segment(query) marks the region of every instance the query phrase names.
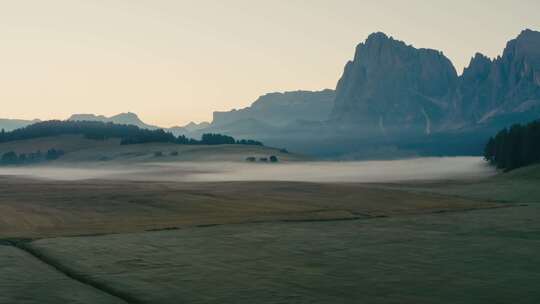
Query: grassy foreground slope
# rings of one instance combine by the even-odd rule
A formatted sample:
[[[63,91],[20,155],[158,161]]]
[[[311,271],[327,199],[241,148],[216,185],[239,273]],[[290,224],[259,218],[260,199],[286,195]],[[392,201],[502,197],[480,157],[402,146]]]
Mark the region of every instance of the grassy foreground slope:
[[[383,216],[450,211],[498,207],[498,204],[466,199],[447,197],[436,194],[412,193],[398,190],[374,189],[358,185],[325,184],[282,182],[254,182],[182,183],[112,181],[103,180],[69,181],[31,180],[6,177],[0,179],[0,238],[34,238],[105,233],[122,233],[190,226],[268,221],[296,221],[371,218]]]
[[[434,183],[412,184],[402,185],[395,185],[389,188],[404,189],[438,193],[442,194],[469,198],[496,202],[533,204],[540,203],[540,165],[534,165],[518,169],[505,173],[500,173],[493,177],[472,182],[463,182],[455,181],[443,183]]]
[[[40,240],[32,243],[33,248],[58,261],[67,267],[115,290],[120,290],[143,303],[492,303],[538,303],[540,292],[538,285],[540,278],[540,208],[516,207],[476,211],[383,218],[370,220],[298,223],[276,223],[233,225],[147,233],[115,235],[84,238],[60,238]]]
[[[44,263],[27,253],[15,247],[2,245],[0,243],[0,303],[26,303],[30,304],[51,303],[68,303],[91,304],[95,303],[112,304],[126,303],[119,299],[92,287],[71,279],[50,266]]]
[[[516,189],[531,189],[538,184],[536,167],[475,182],[446,184],[436,183],[408,184],[399,189],[388,189],[397,185],[324,184],[279,182],[184,183],[105,181],[100,180],[67,182],[28,180],[6,177],[0,183],[0,238],[30,237],[39,238],[24,245],[37,258],[41,257],[76,280],[80,279],[64,296],[69,298],[82,282],[136,303],[444,303],[538,303],[540,299],[540,220],[540,204],[519,204],[534,201],[535,193],[515,195]],[[16,264],[18,268],[0,267],[0,291],[6,303],[18,303],[20,290],[30,290],[37,280],[41,287],[25,294],[27,303],[56,303],[55,286],[58,273],[50,276],[44,271],[31,275],[37,268],[30,255],[13,251],[0,257],[1,265]],[[82,291],[73,297],[82,303],[97,296]],[[91,233],[121,233],[104,235],[64,237]],[[462,196],[477,197],[505,202],[488,202]],[[489,190],[495,185],[502,185],[496,194]],[[41,275],[53,278],[50,282],[40,281]],[[2,279],[13,275],[14,280]]]
[[[105,165],[109,163],[118,163],[168,161],[244,161],[248,157],[268,157],[275,154],[281,161],[307,160],[303,156],[291,153],[286,153],[278,149],[263,146],[243,145],[187,145],[168,143],[153,143],[126,145],[120,145],[120,139],[94,140],[85,138],[81,135],[63,135],[59,136],[38,138],[0,143],[0,155],[12,151],[18,154],[23,153],[45,152],[50,149],[64,150],[65,155],[53,162],[47,162],[47,164],[71,164],[81,162],[99,162]],[[156,157],[156,152],[161,152],[162,156]]]

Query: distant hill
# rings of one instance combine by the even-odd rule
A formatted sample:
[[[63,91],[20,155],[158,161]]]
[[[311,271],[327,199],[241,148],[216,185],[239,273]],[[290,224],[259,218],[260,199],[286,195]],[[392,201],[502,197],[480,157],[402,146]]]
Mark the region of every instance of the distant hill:
[[[153,130],[163,128],[156,126],[147,124],[142,121],[135,113],[128,112],[126,113],[122,113],[109,117],[101,115],[89,114],[74,114],[70,116],[67,120],[72,121],[88,121],[111,122],[117,124],[131,125],[139,127],[139,128]],[[38,119],[32,120],[27,120],[0,118],[0,130],[3,129],[6,131],[10,131],[30,125],[42,121]]]
[[[182,145],[165,142],[156,142],[128,145],[121,145],[120,138],[112,138],[104,140],[89,139],[81,135],[71,134],[36,138],[11,142],[0,143],[0,156],[12,151],[18,155],[23,154],[30,155],[39,151],[43,154],[52,149],[64,152],[62,156],[50,161],[43,160],[40,164],[58,164],[81,165],[91,162],[93,166],[99,165],[106,166],[145,162],[210,161],[223,161],[246,162],[247,157],[255,157],[256,161],[260,158],[268,158],[273,155],[277,156],[280,162],[289,161],[299,161],[308,159],[303,156],[264,146],[244,145]],[[0,167],[2,162],[0,158]]]
[[[199,145],[242,144],[243,145],[264,145],[260,142],[247,139],[237,140],[230,136],[214,133],[206,133],[202,135],[200,140],[174,135],[161,129],[153,130],[143,129],[133,125],[121,124],[116,124],[111,122],[70,120],[64,121],[53,120],[49,121],[40,122],[18,129],[8,132],[0,131],[0,143],[55,136],[70,135],[82,135],[88,139],[103,140],[114,138],[121,139],[121,143],[125,145],[154,142],[165,142],[178,144]]]
[[[0,119],[0,130],[9,131],[10,131],[27,126],[40,121],[40,120],[36,119],[34,120],[30,120],[10,119]]]
[[[89,114],[75,114],[71,116],[68,120],[75,121],[92,121],[111,122],[117,124],[133,125],[143,129],[153,130],[160,129],[170,132],[176,136],[181,135],[191,135],[192,133],[209,127],[211,123],[205,122],[197,123],[191,122],[184,126],[176,126],[169,128],[165,128],[153,125],[148,124],[142,121],[135,113],[128,112],[126,113],[122,113],[109,117],[101,115]]]
[[[149,159],[160,160],[188,160],[187,155],[179,155],[179,151],[192,151],[189,159],[194,160],[204,159],[211,160],[232,160],[222,155],[212,155],[212,153],[234,153],[234,160],[245,161],[247,157],[252,157],[254,162],[260,157],[269,161],[270,157],[279,155],[291,159],[296,157],[286,151],[265,147],[259,142],[251,140],[241,139],[237,140],[229,136],[217,134],[203,134],[200,139],[191,139],[184,136],[176,136],[161,129],[155,130],[142,129],[136,126],[97,121],[44,121],[8,132],[0,132],[0,165],[27,165],[50,161],[62,160],[79,161],[104,161],[113,159],[122,160],[145,160]],[[85,154],[72,154],[85,149]],[[221,145],[229,148],[218,149]],[[198,157],[197,151],[202,152]]]
[[[111,122],[116,124],[133,125],[143,129],[155,130],[156,129],[161,129],[160,127],[147,124],[142,121],[135,113],[128,112],[126,113],[122,113],[109,117],[101,115],[87,114],[75,114],[71,116],[68,120],[73,121],[90,121]]]
[[[166,129],[170,132],[176,135],[179,135],[190,134],[197,131],[206,129],[206,128],[210,127],[210,123],[206,122],[197,123],[193,122],[191,122],[184,126],[176,126]]]

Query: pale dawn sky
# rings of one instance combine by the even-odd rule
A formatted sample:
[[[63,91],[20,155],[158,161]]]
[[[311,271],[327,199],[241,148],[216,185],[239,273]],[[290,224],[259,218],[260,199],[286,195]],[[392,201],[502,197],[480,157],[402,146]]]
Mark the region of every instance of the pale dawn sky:
[[[0,118],[42,119],[65,118],[74,113],[92,113],[110,115],[129,111],[137,113],[145,122],[164,126],[181,125],[191,121],[211,120],[212,111],[246,107],[259,96],[268,92],[303,89],[316,90],[335,87],[346,61],[352,58],[355,46],[374,31],[382,31],[413,46],[439,49],[452,60],[459,74],[477,50],[491,57],[499,55],[507,42],[526,28],[540,30],[540,1],[462,0],[447,1],[429,0],[392,1],[386,0],[276,0],[270,1],[248,0],[46,0],[0,0]]]

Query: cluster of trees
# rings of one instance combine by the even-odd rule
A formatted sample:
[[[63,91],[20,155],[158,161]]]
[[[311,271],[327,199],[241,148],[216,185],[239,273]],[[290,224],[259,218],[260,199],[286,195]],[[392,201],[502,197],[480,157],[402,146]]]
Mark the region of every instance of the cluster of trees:
[[[41,122],[8,132],[0,132],[0,143],[4,142],[29,139],[52,136],[76,134],[80,134],[90,139],[103,140],[110,138],[116,138],[129,139],[135,142],[151,142],[155,141],[162,142],[170,142],[175,140],[174,135],[160,130],[151,130],[141,129],[135,126],[129,125],[123,125],[94,121],[62,121],[55,120],[49,121]]]
[[[260,146],[264,145],[261,142],[253,140],[244,140],[246,139],[236,140],[230,136],[220,134],[206,133],[208,134],[203,134],[201,140],[197,142],[200,144],[207,145],[216,145],[231,144],[252,145],[256,145]]]
[[[255,145],[264,145],[260,142],[252,140],[236,140],[232,137],[219,134],[204,134],[200,140],[189,138],[182,135],[177,137],[172,134],[163,130],[152,130],[142,129],[136,126],[130,125],[123,125],[94,121],[61,121],[55,120],[36,123],[23,128],[14,130],[10,132],[0,131],[0,143],[5,142],[52,136],[75,134],[80,134],[90,139],[103,140],[110,138],[120,138],[123,145],[156,142],[163,142],[192,145],[211,145],[232,144]]]
[[[12,151],[4,153],[0,158],[0,165],[11,165],[28,164],[35,163],[48,160],[54,160],[59,158],[64,155],[64,151],[56,149],[51,149],[44,153],[40,151],[29,153],[22,153],[18,154]]]
[[[269,157],[260,157],[258,160],[256,157],[252,156],[246,158],[246,161],[251,162],[257,162],[255,161],[263,162],[267,162],[269,161],[273,163],[277,163],[279,160],[277,156],[273,155],[268,158]]]
[[[263,143],[259,141],[253,140],[249,140],[241,139],[236,141],[236,144],[245,145],[252,145],[263,146]]]
[[[540,121],[536,121],[525,125],[518,124],[514,125],[508,129],[506,128],[502,130],[495,136],[490,139],[485,147],[484,154],[484,158],[499,168],[509,171],[524,166],[540,162]]]

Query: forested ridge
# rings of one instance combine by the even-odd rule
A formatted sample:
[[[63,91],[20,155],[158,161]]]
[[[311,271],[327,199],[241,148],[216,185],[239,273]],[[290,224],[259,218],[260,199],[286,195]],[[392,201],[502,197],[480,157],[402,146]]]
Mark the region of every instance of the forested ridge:
[[[64,121],[54,120],[50,121],[41,122],[8,132],[0,130],[0,143],[21,140],[63,135],[82,135],[89,139],[102,140],[113,138],[120,138],[123,145],[131,144],[154,143],[172,143],[192,145],[210,145],[233,144],[256,145],[263,145],[261,142],[253,140],[237,140],[230,136],[218,134],[204,134],[200,140],[174,135],[161,129],[155,130],[142,129],[136,126],[130,125],[125,125],[95,121]]]

